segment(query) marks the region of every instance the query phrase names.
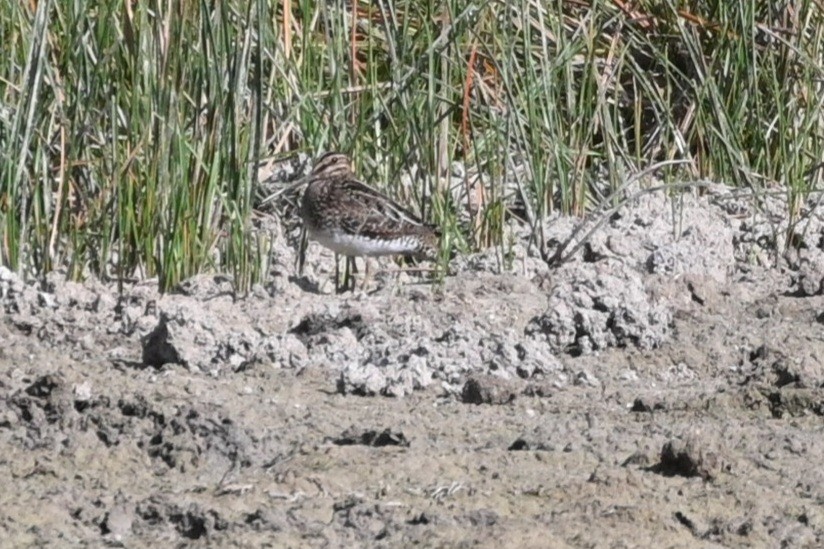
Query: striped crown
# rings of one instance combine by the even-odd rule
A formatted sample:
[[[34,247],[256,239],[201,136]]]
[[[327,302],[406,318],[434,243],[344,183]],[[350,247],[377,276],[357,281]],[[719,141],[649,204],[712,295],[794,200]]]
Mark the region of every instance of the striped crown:
[[[312,178],[323,178],[338,177],[352,174],[351,161],[347,155],[336,152],[326,152],[317,160],[311,172]]]

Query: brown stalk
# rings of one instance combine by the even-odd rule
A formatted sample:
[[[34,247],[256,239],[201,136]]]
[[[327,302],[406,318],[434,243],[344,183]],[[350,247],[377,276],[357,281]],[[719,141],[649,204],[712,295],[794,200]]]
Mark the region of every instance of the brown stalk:
[[[284,55],[286,60],[289,60],[291,56],[292,46],[292,24],[291,20],[292,10],[292,4],[291,0],[283,0],[283,19],[282,23],[283,31],[283,41]]]
[[[461,133],[465,157],[468,157],[471,145],[471,96],[475,78],[475,68],[477,53],[477,43],[473,41],[469,55],[463,91],[462,102]],[[467,197],[467,208],[472,220],[472,225],[477,239],[481,219],[480,214],[483,208],[485,200],[482,184],[478,184],[473,187],[469,182],[468,174],[465,169],[464,181]],[[472,198],[476,193],[474,204]]]

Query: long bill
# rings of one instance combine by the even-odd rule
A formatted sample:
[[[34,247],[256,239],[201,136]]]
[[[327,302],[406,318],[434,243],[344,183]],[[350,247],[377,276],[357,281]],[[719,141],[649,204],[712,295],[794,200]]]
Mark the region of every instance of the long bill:
[[[312,177],[312,173],[300,178],[296,181],[276,191],[272,194],[265,198],[260,202],[259,206],[264,206],[276,200],[281,196],[290,192],[304,185],[308,184]]]

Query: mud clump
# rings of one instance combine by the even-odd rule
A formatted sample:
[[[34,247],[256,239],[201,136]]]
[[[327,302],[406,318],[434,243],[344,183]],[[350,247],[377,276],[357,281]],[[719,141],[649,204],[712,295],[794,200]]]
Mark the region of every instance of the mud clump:
[[[546,312],[532,319],[526,327],[526,335],[544,340],[555,353],[567,353],[575,356],[615,347],[624,347],[631,345],[644,349],[656,348],[668,339],[671,330],[672,312],[665,304],[655,302],[643,286],[642,277],[621,263],[609,266],[601,265],[589,269],[577,266],[576,277],[569,276],[554,284],[549,296],[549,302]]]
[[[498,405],[511,403],[516,397],[519,391],[515,383],[503,379],[495,376],[488,375],[486,376],[473,376],[469,378],[462,389],[461,396],[463,402],[473,404],[489,404]]]
[[[660,456],[660,462],[650,469],[656,472],[668,476],[699,477],[705,480],[712,480],[717,478],[723,468],[722,459],[715,449],[707,448],[707,440],[698,435],[691,435],[683,439],[677,438],[666,442],[662,448]]]

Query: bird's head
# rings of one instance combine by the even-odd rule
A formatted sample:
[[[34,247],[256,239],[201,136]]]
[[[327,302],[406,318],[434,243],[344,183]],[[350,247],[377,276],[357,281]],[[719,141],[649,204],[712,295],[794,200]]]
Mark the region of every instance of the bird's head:
[[[326,152],[315,163],[311,173],[311,178],[334,177],[352,174],[351,161],[347,155],[336,152]]]

